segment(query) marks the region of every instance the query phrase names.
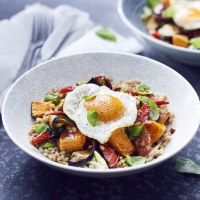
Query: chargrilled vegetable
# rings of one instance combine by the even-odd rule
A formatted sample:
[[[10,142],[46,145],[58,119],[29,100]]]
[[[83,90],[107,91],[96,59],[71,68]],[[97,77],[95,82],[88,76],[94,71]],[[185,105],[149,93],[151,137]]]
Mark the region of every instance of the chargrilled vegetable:
[[[133,145],[125,132],[124,128],[120,128],[114,131],[109,139],[108,144],[119,152],[120,154],[124,156],[129,155],[131,155],[135,150],[134,146]]]
[[[140,136],[134,141],[134,145],[139,156],[147,156],[151,149],[152,144],[156,142],[163,134],[166,128],[166,126],[157,122],[153,121],[147,121],[144,125],[143,131],[142,132]]]
[[[59,116],[51,115],[49,118],[49,126],[53,129],[59,129],[63,127],[70,126],[70,127],[72,126],[76,126],[75,122],[71,120],[71,119],[66,116]]]
[[[53,138],[54,136],[50,133],[48,132],[44,132],[40,134],[31,140],[32,145],[35,145],[46,141]]]
[[[94,140],[92,140],[92,149],[89,153],[89,151],[80,151],[72,153],[72,156],[69,162],[68,163],[69,166],[73,166],[77,167],[81,166],[90,161],[91,161],[94,155],[94,152],[97,148],[97,142]]]
[[[178,27],[172,24],[165,24],[165,25],[160,28],[159,30],[158,28],[158,33],[161,37],[161,38],[165,39],[163,38],[170,38],[175,35],[180,33],[180,31]]]
[[[144,122],[149,118],[150,112],[150,107],[148,103],[144,103],[138,111],[137,116],[137,122]]]
[[[170,113],[168,111],[167,113],[163,114],[165,113],[160,114],[160,116],[158,122],[162,124],[166,124],[168,121],[170,117]]]
[[[110,147],[109,148],[108,144],[103,144],[105,145],[101,145],[101,147],[100,147],[104,157],[106,160],[109,166],[110,168],[111,166],[111,168],[115,166],[118,161],[119,157],[115,151]]]
[[[182,35],[176,34],[178,35],[174,35],[172,38],[172,43],[173,45],[182,47],[187,48],[189,45],[189,40],[188,36]]]
[[[97,77],[92,77],[90,81],[87,83],[91,83],[101,86],[106,86],[112,90],[112,85],[109,79],[104,76],[99,76]]]
[[[43,117],[44,114],[48,111],[50,111],[52,103],[53,102],[33,102],[31,103],[32,117],[35,118],[39,118]]]
[[[156,22],[155,18],[153,15],[147,19],[146,24],[147,30],[150,31],[157,29],[158,25]]]
[[[86,140],[86,136],[85,136],[78,131],[74,133],[67,133],[67,131],[63,131],[60,136],[59,141],[59,147],[60,151],[65,151],[66,153],[70,152],[77,151],[81,150],[85,144]]]
[[[66,95],[67,93],[72,91],[76,88],[73,86],[68,86],[66,87],[61,89],[60,92],[61,93]]]

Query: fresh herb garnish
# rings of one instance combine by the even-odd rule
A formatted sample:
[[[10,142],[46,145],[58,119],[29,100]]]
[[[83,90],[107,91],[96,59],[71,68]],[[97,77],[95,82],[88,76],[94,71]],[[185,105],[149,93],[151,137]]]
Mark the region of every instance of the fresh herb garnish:
[[[147,0],[147,2],[149,5],[150,6],[153,8],[159,5],[160,3],[160,1],[158,0]]]
[[[196,163],[189,159],[184,157],[181,157],[177,159],[176,162],[175,166],[176,170],[177,171],[181,173],[187,173],[196,174],[200,175],[200,165],[199,167]]]
[[[128,166],[133,166],[141,164],[144,164],[146,160],[146,157],[138,156],[132,156],[134,157],[130,156],[126,156],[125,161]]]
[[[95,95],[89,96],[91,95],[84,95],[82,98],[86,100],[89,100],[95,97]]]
[[[103,27],[101,28],[96,31],[96,35],[102,38],[107,40],[114,41],[114,42],[117,41],[117,38],[112,31],[107,28]]]
[[[147,95],[152,94],[152,92],[149,86],[148,86],[144,84],[140,85],[139,85],[136,90],[137,93],[141,95]]]
[[[129,129],[129,138],[130,140],[134,140],[136,137],[140,135],[143,129],[144,125],[139,125],[141,126],[137,126]]]
[[[35,131],[38,135],[39,134],[45,131],[46,129],[47,128],[45,123],[43,122],[35,126]]]
[[[47,142],[43,143],[40,147],[43,149],[45,149],[57,147],[57,143],[55,142]]]
[[[90,124],[94,127],[98,124],[99,120],[99,114],[94,110],[92,109],[88,111],[87,115],[87,119]]]
[[[156,121],[157,119],[158,121],[159,115],[159,109],[156,103],[152,100],[147,97],[143,96],[139,96],[140,101],[144,104],[145,103],[147,102],[149,104],[150,108],[150,117],[151,119]]]
[[[47,102],[52,101],[54,105],[55,103],[56,106],[60,104],[60,98],[57,96],[53,94],[48,94],[47,96],[46,94],[44,101]]]
[[[164,12],[164,16],[167,18],[173,18],[176,12],[175,8],[171,7],[168,7]]]
[[[191,38],[190,43],[191,45],[198,49],[200,49],[200,37],[197,37],[192,39]]]

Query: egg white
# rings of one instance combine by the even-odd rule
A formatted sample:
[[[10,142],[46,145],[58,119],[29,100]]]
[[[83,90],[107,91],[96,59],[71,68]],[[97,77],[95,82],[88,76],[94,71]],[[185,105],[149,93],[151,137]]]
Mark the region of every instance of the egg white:
[[[200,17],[198,16],[194,18],[188,16],[189,13],[191,8],[196,9],[200,12],[200,2],[182,1],[184,2],[179,1],[175,6],[176,10],[176,13],[173,20],[178,26],[184,28],[186,30],[193,30],[200,29]]]
[[[75,90],[71,92],[66,96],[64,105],[63,109],[66,115],[73,120],[74,120],[80,132],[90,138],[96,139],[98,141],[103,144],[107,142],[113,131],[119,128],[133,125],[137,117],[136,98],[126,93],[120,92],[115,92],[104,86],[98,86],[94,84],[86,84],[76,88]],[[84,101],[83,96],[86,95],[91,96],[99,94],[108,94],[114,96],[120,100],[124,107],[124,112],[122,116],[115,120],[107,122],[98,121],[100,122],[94,127],[88,122],[87,117],[87,110],[84,105]]]

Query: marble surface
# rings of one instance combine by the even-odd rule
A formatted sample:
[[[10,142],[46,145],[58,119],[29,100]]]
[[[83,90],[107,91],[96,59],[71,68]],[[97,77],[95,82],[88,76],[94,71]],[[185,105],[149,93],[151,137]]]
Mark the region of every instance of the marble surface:
[[[67,199],[74,200],[79,199],[114,200],[125,199],[144,200],[148,199],[171,200],[175,199],[186,200],[193,200],[200,199],[200,181],[199,176],[182,174],[176,172],[174,166],[174,160],[180,156],[185,156],[192,159],[200,164],[200,157],[199,153],[200,147],[200,129],[190,144],[186,147],[177,155],[172,159],[157,167],[144,173],[121,178],[107,179],[95,179],[83,178],[64,174],[51,169],[43,165],[26,154],[13,144],[8,137],[3,128],[1,120],[0,121],[0,200],[17,200],[60,199]],[[43,3],[53,7],[60,4],[66,3],[80,8],[89,12],[94,21],[111,27],[126,35],[130,35],[130,31],[123,24],[118,16],[116,9],[116,0],[103,0],[99,1],[89,0],[55,0],[39,0]],[[174,62],[171,58],[166,57],[158,52],[152,51],[149,47],[145,47],[143,55],[153,58],[168,65],[180,73],[190,82],[200,96],[200,69]],[[35,2],[32,0],[0,0],[0,19],[7,18],[22,9],[25,4],[29,4]]]

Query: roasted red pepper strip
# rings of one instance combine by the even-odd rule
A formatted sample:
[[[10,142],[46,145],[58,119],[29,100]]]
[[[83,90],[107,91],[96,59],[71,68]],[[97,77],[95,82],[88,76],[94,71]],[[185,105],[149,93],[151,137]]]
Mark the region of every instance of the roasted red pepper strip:
[[[104,146],[104,150],[103,148],[102,152],[104,156],[104,157],[108,163],[109,167],[114,167],[116,164],[119,158],[115,151],[110,147],[106,144],[102,145]]]
[[[161,100],[157,98],[153,97],[150,97],[150,99],[154,101],[157,105],[169,104],[170,103],[164,100]]]
[[[150,105],[149,107],[148,103],[143,104],[142,106],[138,111],[137,118],[137,122],[145,122],[148,118],[150,114]]]
[[[52,138],[55,136],[53,136],[48,132],[44,132],[42,133],[36,137],[32,139],[31,143],[33,144],[31,145],[35,145],[39,143],[47,141],[47,140]]]
[[[127,92],[131,94],[133,96],[137,96],[137,92],[132,91],[134,90],[128,89]]]
[[[157,39],[161,39],[161,38],[157,30],[154,30],[149,33],[153,36],[153,37]]]
[[[121,90],[120,86],[119,88],[114,89],[115,92],[120,92]]]
[[[66,87],[61,89],[60,92],[60,93],[64,94],[68,94],[67,93],[72,91],[76,88],[73,86],[68,86]]]

